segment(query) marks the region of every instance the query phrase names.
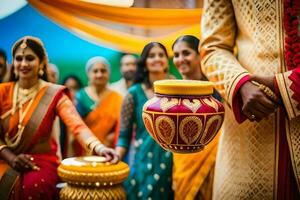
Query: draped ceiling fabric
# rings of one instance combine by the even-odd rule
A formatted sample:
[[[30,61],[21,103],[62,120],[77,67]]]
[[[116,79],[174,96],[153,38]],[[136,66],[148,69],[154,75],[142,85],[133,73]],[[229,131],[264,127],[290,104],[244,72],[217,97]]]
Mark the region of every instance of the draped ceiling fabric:
[[[190,34],[200,37],[200,21],[202,9],[165,9],[143,8],[126,8],[107,6],[76,0],[28,0],[29,3],[43,14],[67,29],[72,32],[87,40],[96,42],[124,52],[139,54],[144,46],[151,41],[157,41],[163,43],[171,54],[171,46],[177,37],[184,34]]]

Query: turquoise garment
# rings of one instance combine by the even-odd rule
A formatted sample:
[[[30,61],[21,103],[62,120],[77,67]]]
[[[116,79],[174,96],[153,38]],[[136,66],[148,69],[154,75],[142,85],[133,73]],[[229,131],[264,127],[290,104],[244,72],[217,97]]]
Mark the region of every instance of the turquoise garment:
[[[140,84],[136,84],[128,90],[129,94],[125,98],[122,113],[121,129],[117,146],[121,146],[128,149],[130,145],[134,145],[135,151],[134,159],[129,177],[124,184],[125,189],[127,193],[127,199],[131,200],[138,199],[160,199],[162,200],[173,199],[172,182],[172,154],[161,148],[152,138],[145,129],[142,118],[142,110],[144,103],[148,100]],[[134,123],[136,126],[136,132],[134,140],[134,144],[130,144],[132,136],[132,130]]]
[[[83,88],[78,91],[75,96],[76,108],[80,115],[80,116],[84,118],[85,117],[92,111],[93,111],[95,106],[96,106],[96,102],[92,99],[90,97],[87,93],[85,89],[86,88]]]

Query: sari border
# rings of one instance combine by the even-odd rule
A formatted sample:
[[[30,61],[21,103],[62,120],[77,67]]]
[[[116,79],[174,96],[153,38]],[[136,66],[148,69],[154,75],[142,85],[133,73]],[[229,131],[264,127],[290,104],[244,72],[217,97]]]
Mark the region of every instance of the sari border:
[[[234,93],[241,79],[242,80],[245,76],[249,75],[249,72],[243,71],[242,72],[238,74],[231,80],[231,84],[229,88],[228,89],[227,96],[227,100],[230,105],[230,107],[232,107],[234,95]]]
[[[14,148],[14,152],[26,152],[28,149],[34,136],[37,132],[49,110],[51,103],[57,94],[59,90],[65,88],[62,86],[57,85],[53,84],[51,84],[47,86],[45,93],[40,100],[40,101],[38,105],[35,110],[34,110],[30,119],[25,127],[22,137],[23,141],[15,150]]]
[[[103,103],[103,101],[104,101],[109,97],[112,95],[118,94],[119,96],[119,94],[112,90],[108,89],[107,90],[99,100],[97,101],[94,100],[87,91],[85,87],[84,89],[85,95],[92,101],[94,102],[93,108],[92,110],[89,106],[89,110],[90,109],[86,116],[84,116],[84,119],[88,118],[90,114],[91,113],[92,113],[98,110],[99,108],[101,111],[101,107]]]
[[[286,82],[285,78],[283,74],[276,74],[276,76],[275,76],[277,80],[278,86],[283,100],[286,110],[288,114],[289,118],[290,119],[294,118],[296,114],[295,113],[293,109],[292,103],[290,97],[288,93],[289,88],[287,88]]]

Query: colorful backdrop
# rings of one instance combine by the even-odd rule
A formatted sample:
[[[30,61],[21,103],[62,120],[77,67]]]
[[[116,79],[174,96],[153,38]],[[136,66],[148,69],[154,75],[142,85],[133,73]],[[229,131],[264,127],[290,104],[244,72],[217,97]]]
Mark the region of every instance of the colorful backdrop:
[[[84,68],[86,62],[90,57],[98,55],[106,57],[110,62],[112,66],[112,71],[110,82],[116,81],[120,78],[119,61],[124,52],[134,53],[137,57],[141,51],[143,46],[150,41],[159,41],[165,44],[171,55],[171,46],[173,42],[179,35],[186,34],[191,34],[199,36],[200,28],[199,24],[201,13],[201,9],[158,9],[136,8],[121,8],[98,5],[96,6],[89,3],[73,3],[77,1],[55,0],[29,0],[29,4],[25,3],[26,5],[12,14],[0,19],[0,48],[3,48],[8,54],[9,62],[11,62],[11,47],[17,39],[25,35],[32,35],[40,38],[44,43],[47,50],[50,62],[56,64],[60,71],[60,82],[69,74],[76,74],[86,85],[87,81]],[[179,78],[179,76],[170,59],[170,72]]]

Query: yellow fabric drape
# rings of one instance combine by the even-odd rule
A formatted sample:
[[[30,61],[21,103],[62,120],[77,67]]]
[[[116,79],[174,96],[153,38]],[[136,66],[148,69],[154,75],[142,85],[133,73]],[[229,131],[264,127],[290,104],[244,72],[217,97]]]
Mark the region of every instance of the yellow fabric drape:
[[[49,18],[58,23],[72,32],[88,40],[96,42],[121,51],[132,53],[140,53],[145,44],[151,41],[157,41],[162,43],[166,46],[169,53],[171,53],[171,45],[178,36],[185,34],[200,36],[200,23],[201,9],[161,9],[139,8],[124,8],[107,6],[80,1],[66,0],[29,0],[29,3]],[[148,30],[164,30],[160,36],[142,35],[137,35],[133,33],[129,33],[102,25],[101,23],[97,23],[97,19],[100,21],[110,22],[116,25],[121,24],[129,26],[141,27]]]
[[[214,168],[215,164],[218,142],[220,135],[220,130],[217,135],[201,152],[190,154],[173,154],[173,186],[175,194],[175,200],[179,200],[183,199],[188,200],[194,200],[199,192],[202,197],[208,197],[212,195],[212,177],[208,177]]]
[[[71,13],[75,15],[88,17],[92,17],[98,19],[102,19],[132,25],[151,26],[161,26],[184,25],[191,25],[198,24],[201,17],[202,9],[165,9],[143,8],[130,8],[116,7],[108,6],[75,0],[29,0],[29,2],[34,2],[38,1],[47,5],[50,5],[66,12]]]

